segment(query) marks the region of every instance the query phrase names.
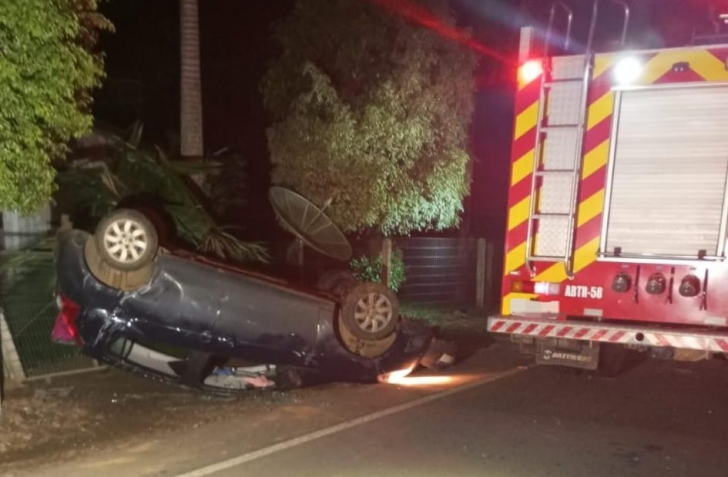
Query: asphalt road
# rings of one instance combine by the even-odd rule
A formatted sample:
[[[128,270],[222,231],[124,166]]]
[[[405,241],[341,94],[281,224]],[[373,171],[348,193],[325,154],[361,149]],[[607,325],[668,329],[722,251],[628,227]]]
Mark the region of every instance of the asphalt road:
[[[622,475],[667,476],[728,476],[728,363],[718,362],[674,366],[663,362],[650,362],[617,379],[593,379],[555,374],[552,369],[534,369],[420,405],[221,471],[208,474],[217,477],[279,475],[364,477],[369,476],[609,476]]]
[[[301,413],[314,412],[315,402],[273,410],[267,416],[231,416],[230,422],[207,429],[195,429],[162,439],[140,436],[135,445],[31,471],[30,475],[115,475],[212,477],[277,475],[296,476],[510,476],[728,476],[728,362],[676,363],[649,361],[615,379],[563,375],[546,368],[521,369],[508,352],[489,350],[454,370],[460,387],[413,389],[366,386],[330,390],[338,396],[325,411],[315,408],[317,419],[301,421],[297,425],[283,426]]]

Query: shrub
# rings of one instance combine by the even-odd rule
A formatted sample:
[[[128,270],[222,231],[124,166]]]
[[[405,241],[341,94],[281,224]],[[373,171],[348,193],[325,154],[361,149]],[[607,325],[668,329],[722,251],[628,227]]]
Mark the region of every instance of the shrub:
[[[357,280],[361,282],[369,282],[382,283],[382,275],[383,261],[380,253],[376,259],[372,260],[366,255],[353,259],[350,263],[351,268]],[[403,256],[401,250],[397,250],[392,253],[389,287],[396,292],[406,280]]]
[[[104,73],[102,57],[92,52],[100,30],[108,30],[113,27],[105,18],[96,12],[96,0],[3,0],[0,10],[0,150],[0,208],[31,212],[48,202],[54,189],[55,170],[52,162],[66,158],[68,141],[81,136],[90,130],[93,120],[89,112],[92,90],[99,85]]]

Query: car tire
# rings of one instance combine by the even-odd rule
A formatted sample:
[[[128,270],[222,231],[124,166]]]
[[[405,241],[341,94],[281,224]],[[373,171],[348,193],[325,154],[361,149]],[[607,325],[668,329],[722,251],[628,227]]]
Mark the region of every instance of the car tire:
[[[97,251],[101,259],[113,268],[122,271],[132,271],[141,269],[153,262],[158,250],[158,238],[156,230],[151,221],[143,214],[137,211],[128,209],[119,209],[112,212],[102,219],[96,229],[94,236]]]
[[[376,283],[363,283],[354,287],[343,299],[341,309],[341,315],[342,323],[351,334],[362,340],[380,340],[389,336],[396,330],[399,320],[399,302],[393,291],[386,286]]]
[[[84,258],[89,271],[98,281],[107,286],[114,289],[124,291],[133,291],[138,289],[147,284],[153,276],[155,268],[155,262],[152,262],[136,270],[128,271],[118,269],[108,263],[100,255],[97,249],[96,241],[93,237],[89,237],[86,241],[84,248]]]
[[[165,212],[158,208],[150,206],[134,206],[129,209],[139,212],[150,221],[156,232],[159,247],[170,248],[173,244],[175,234],[172,229],[171,220],[167,217]]]
[[[352,271],[343,269],[326,271],[319,279],[317,283],[317,288],[323,291],[328,292],[340,297],[344,297],[352,289],[357,285],[357,281]]]

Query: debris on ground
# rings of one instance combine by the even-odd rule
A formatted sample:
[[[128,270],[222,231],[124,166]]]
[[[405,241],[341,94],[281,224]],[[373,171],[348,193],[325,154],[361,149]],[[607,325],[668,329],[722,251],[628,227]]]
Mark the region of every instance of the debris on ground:
[[[0,455],[10,452],[31,447],[41,446],[45,443],[54,440],[55,433],[73,431],[74,434],[81,435],[85,432],[88,426],[101,417],[88,408],[78,406],[65,396],[56,393],[36,392],[31,395],[23,395],[19,396],[11,395],[3,402],[3,412],[0,427]]]
[[[258,367],[250,368],[218,367],[214,369],[210,376],[205,379],[205,384],[212,386],[233,390],[264,389],[269,389],[275,387],[276,383],[269,379],[266,374],[271,375],[275,373],[275,366],[263,365]]]
[[[34,392],[33,397],[43,399],[53,397],[65,398],[70,395],[74,388],[72,385],[68,387],[56,388],[43,389],[45,388],[35,389]]]
[[[426,368],[437,371],[447,368],[455,362],[455,357],[457,354],[457,347],[455,343],[451,341],[447,341],[439,339],[434,339],[427,352],[420,361],[420,364]]]

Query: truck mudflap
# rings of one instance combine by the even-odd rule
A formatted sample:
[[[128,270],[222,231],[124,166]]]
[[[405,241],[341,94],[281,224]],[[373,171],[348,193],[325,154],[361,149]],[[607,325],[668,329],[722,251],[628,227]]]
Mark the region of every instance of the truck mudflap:
[[[627,345],[642,347],[668,348],[703,351],[714,353],[728,353],[728,330],[682,329],[654,326],[626,325],[610,323],[586,322],[574,320],[557,320],[541,317],[511,317],[496,316],[489,318],[487,328],[489,332],[532,337],[536,339],[555,339]]]

